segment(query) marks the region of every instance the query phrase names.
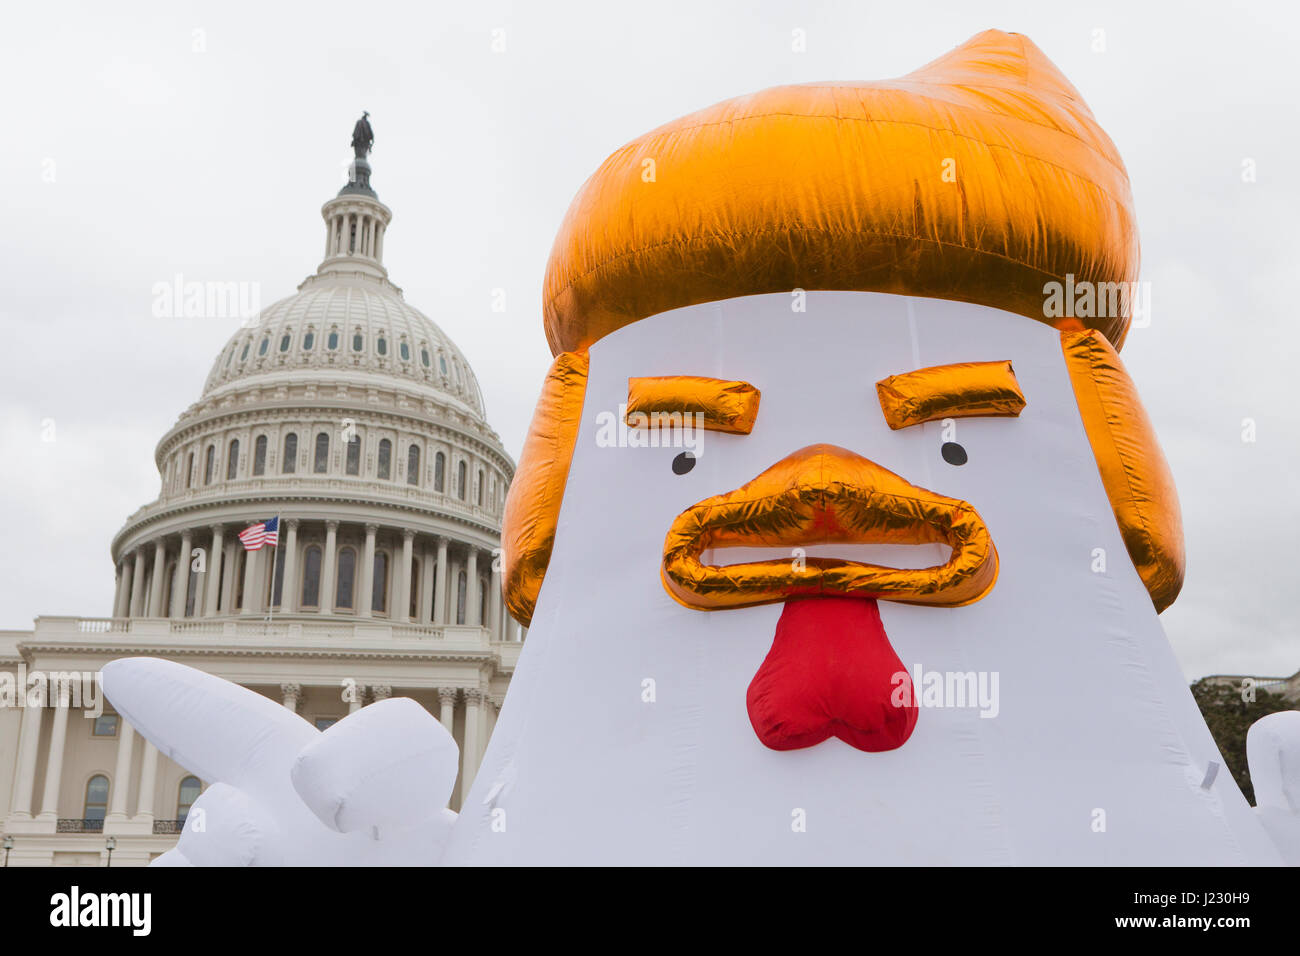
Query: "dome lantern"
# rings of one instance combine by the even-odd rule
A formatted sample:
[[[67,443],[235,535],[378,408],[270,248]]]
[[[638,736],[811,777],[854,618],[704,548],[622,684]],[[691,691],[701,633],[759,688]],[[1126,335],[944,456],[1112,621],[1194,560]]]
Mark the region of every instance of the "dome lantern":
[[[380,202],[370,183],[371,168],[367,156],[375,139],[366,112],[354,127],[352,140],[355,156],[349,170],[349,180],[338,193],[321,208],[327,229],[324,258],[317,270],[318,277],[333,273],[362,273],[374,278],[387,279],[387,273],[382,261],[384,235],[392,216],[391,210]]]

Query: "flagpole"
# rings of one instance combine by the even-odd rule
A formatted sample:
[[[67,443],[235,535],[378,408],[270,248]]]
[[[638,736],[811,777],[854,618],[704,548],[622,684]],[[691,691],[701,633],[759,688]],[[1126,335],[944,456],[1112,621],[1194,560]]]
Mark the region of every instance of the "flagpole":
[[[277,514],[276,519],[276,541],[273,547],[271,562],[271,585],[268,603],[268,636],[270,636],[273,623],[274,606],[278,551],[279,529],[279,517]]]
[[[268,604],[268,636],[270,636],[273,623],[275,588],[277,568],[278,544],[278,529],[277,532],[277,541],[273,548],[271,563],[271,586]]]

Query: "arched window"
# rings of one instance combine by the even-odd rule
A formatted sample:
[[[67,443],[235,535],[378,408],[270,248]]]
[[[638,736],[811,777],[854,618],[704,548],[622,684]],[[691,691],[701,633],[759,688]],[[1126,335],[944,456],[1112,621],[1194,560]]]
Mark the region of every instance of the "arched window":
[[[295,433],[290,433],[285,436],[284,443],[284,451],[282,465],[282,473],[286,474],[290,474],[294,473],[296,468],[297,446],[297,437]]]
[[[388,579],[388,572],[389,562],[387,553],[382,551],[375,554],[374,563],[374,570],[371,607],[374,612],[387,612],[386,602]]]
[[[304,335],[302,346],[303,351],[312,351],[314,344],[314,332],[309,330]]]
[[[410,444],[408,451],[407,474],[407,483],[411,485],[419,485],[420,457],[420,451],[419,446],[415,444]]]
[[[251,339],[246,341],[242,350],[241,355],[241,363],[245,361],[248,355],[249,349],[251,345]]]
[[[209,445],[206,452],[204,474],[204,484],[210,484],[213,478],[215,462],[215,445]]]
[[[352,348],[354,352],[362,352],[364,345],[364,339],[362,333],[359,331],[355,331],[352,341]]]
[[[96,774],[90,778],[86,785],[83,818],[86,823],[103,821],[106,817],[109,793],[109,778],[102,774]]]
[[[194,466],[194,454],[191,450],[187,457],[185,480],[185,487],[188,489],[192,487],[192,482]]]
[[[430,357],[427,348],[421,348],[421,357],[422,363],[426,368],[430,367]]]
[[[282,336],[278,350],[282,353],[287,352],[291,343],[291,334],[287,332]]]
[[[382,439],[379,443],[378,450],[378,458],[377,477],[380,479],[389,479],[391,475],[391,460],[392,444],[390,440],[386,439]]]
[[[356,558],[355,549],[345,548],[338,553],[338,577],[335,604],[336,608],[351,609],[354,605],[353,599]]]
[[[336,328],[330,331],[327,340],[327,350],[334,351],[338,349],[339,341],[339,334]]]
[[[439,364],[442,375],[445,376],[447,375],[447,366],[446,361],[444,356],[440,354],[439,357]]]
[[[466,623],[467,578],[465,571],[460,571],[458,576],[457,589],[456,624],[461,625]]]
[[[255,448],[253,468],[253,475],[258,476],[265,474],[267,446],[267,436],[259,435],[255,442]]]
[[[184,778],[179,782],[178,793],[176,819],[179,824],[183,826],[194,803],[198,798],[201,792],[201,784],[198,778],[191,775]]]
[[[322,552],[320,546],[312,545],[305,549],[301,605],[305,608],[319,606],[319,594]]]
[[[227,472],[226,476],[227,480],[233,480],[236,478],[239,456],[239,452],[240,444],[237,438],[230,442],[228,449],[228,453]]]
[[[350,441],[347,442],[346,449],[346,473],[349,475],[359,475],[360,453],[361,444],[359,436],[353,435]]]
[[[408,343],[402,340],[399,347],[399,352],[400,356],[403,361],[410,361],[410,349]]]
[[[465,461],[459,461],[457,471],[457,494],[460,499],[465,501],[467,494],[467,490],[466,486],[467,478],[467,467]]]
[[[436,491],[440,493],[444,492],[445,468],[445,455],[441,452],[437,452],[435,456],[434,473],[434,486]]]
[[[411,575],[408,592],[409,600],[408,617],[413,620],[418,620],[418,603],[421,561],[417,558],[413,558],[411,568]]]
[[[261,341],[258,351],[258,356],[264,356],[268,350],[269,344],[269,332]]]
[[[481,507],[483,505],[484,501],[485,478],[483,469],[478,469],[477,505]]]
[[[316,473],[325,473],[328,467],[329,445],[329,435],[325,432],[321,432],[316,436],[315,443],[315,449],[313,471]]]
[[[381,356],[387,355],[387,342],[385,337],[381,335],[377,340],[377,353]]]

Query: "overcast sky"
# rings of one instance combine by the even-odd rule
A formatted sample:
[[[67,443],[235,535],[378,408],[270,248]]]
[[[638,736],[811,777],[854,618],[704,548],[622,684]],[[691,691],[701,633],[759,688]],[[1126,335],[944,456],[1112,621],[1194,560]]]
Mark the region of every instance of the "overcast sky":
[[[1300,260],[1296,18],[1294,4],[1046,3],[590,2],[437,4],[170,2],[162,3],[19,3],[6,8],[0,52],[4,139],[0,140],[0,331],[0,491],[6,506],[0,562],[0,627],[27,627],[37,614],[109,615],[114,582],[108,543],[128,515],[159,492],[154,445],[194,399],[236,320],[153,318],[152,285],[180,273],[188,280],[258,282],[263,306],[288,294],[316,267],[324,244],[319,208],[344,182],[351,126],[363,108],[374,122],[373,185],[395,215],[384,253],[393,281],[457,342],[477,371],[492,424],[516,458],[549,357],[540,319],[541,282],[554,234],[576,189],[611,151],[646,130],[725,98],[788,82],[883,79],[910,71],[988,27],[1026,33],[1076,85],[1119,148],[1132,179],[1154,320],[1132,334],[1123,354],[1155,423],[1179,485],[1189,550],[1186,588],[1162,620],[1189,679],[1213,672],[1289,675],[1300,668],[1295,536],[1300,486],[1300,415],[1296,398],[1300,319],[1287,290]],[[806,30],[807,52],[791,52],[794,29]],[[496,288],[506,292],[506,312],[491,310]],[[1255,421],[1256,441],[1243,442],[1243,419]]]

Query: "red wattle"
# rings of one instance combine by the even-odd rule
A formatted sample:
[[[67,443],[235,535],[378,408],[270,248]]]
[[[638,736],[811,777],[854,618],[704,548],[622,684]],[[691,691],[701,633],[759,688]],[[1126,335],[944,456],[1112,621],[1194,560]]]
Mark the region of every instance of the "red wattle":
[[[747,708],[753,728],[764,745],[775,750],[790,750],[813,746],[833,735],[862,751],[877,752],[898,748],[910,737],[919,713],[910,677],[886,636],[875,599],[830,596],[788,599],[779,620],[772,647],[747,690]]]

